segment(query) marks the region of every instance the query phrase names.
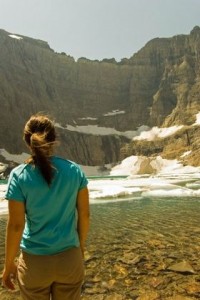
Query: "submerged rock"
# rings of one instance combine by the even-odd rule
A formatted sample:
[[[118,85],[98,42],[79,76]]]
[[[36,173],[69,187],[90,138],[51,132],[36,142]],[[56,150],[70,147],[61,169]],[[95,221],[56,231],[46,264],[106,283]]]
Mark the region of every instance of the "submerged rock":
[[[167,300],[191,300],[195,298],[186,297],[181,295],[176,295],[178,296],[175,296],[171,297],[165,299]]]
[[[191,265],[186,261],[182,261],[182,262],[175,264],[172,265],[168,267],[168,270],[182,273],[186,273],[195,274],[195,272]]]
[[[146,293],[145,291],[145,293],[138,297],[137,300],[156,300],[160,299],[160,298],[157,292],[148,292]]]

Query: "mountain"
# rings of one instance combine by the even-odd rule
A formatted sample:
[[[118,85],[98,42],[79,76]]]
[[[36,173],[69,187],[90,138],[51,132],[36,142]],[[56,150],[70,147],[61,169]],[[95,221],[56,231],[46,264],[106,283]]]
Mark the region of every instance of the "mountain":
[[[47,42],[0,30],[0,148],[15,153],[28,152],[21,138],[24,124],[31,114],[41,111],[48,113],[55,118],[57,129],[61,143],[57,153],[84,165],[95,165],[102,166],[108,163],[115,163],[120,160],[122,155],[128,155],[131,151],[123,151],[128,146],[138,153],[143,151],[139,145],[136,151],[130,137],[135,135],[137,130],[146,126],[169,127],[175,125],[185,125],[188,129],[195,121],[195,116],[200,110],[200,29],[197,25],[188,35],[180,35],[169,38],[156,38],[150,41],[129,59],[125,58],[118,62],[113,59],[105,59],[101,61],[82,58],[75,62],[74,58],[63,53],[56,53],[49,46]]]

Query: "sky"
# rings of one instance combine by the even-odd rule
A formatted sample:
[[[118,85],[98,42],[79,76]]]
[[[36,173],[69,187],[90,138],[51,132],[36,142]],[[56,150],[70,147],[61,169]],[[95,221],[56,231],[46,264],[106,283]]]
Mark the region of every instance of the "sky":
[[[178,34],[188,34],[196,25],[200,26],[200,0],[17,0],[0,0],[0,28],[12,33],[31,37],[47,41],[51,48],[57,52],[64,52],[68,55],[72,56],[76,59],[83,57],[94,60],[95,59],[101,60],[104,58],[115,58],[118,62],[123,58],[128,58],[138,51],[150,40],[157,37],[171,37]]]

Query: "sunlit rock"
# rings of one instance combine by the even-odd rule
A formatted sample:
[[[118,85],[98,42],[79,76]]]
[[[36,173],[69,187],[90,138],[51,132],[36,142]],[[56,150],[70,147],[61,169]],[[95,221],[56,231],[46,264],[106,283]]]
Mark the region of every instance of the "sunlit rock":
[[[187,273],[194,274],[195,272],[191,265],[186,261],[182,261],[182,262],[175,264],[172,265],[167,268],[167,269],[171,271],[183,273]]]

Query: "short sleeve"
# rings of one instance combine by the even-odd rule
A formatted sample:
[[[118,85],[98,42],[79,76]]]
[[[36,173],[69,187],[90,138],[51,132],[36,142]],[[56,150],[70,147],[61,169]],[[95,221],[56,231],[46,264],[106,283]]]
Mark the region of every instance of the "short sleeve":
[[[80,190],[86,187],[88,183],[88,181],[84,173],[79,166],[80,179],[80,183],[79,190]]]
[[[19,183],[19,179],[17,174],[13,170],[10,175],[9,177],[7,190],[5,196],[6,199],[9,200],[14,200],[22,202],[25,202],[25,198],[20,187]]]

